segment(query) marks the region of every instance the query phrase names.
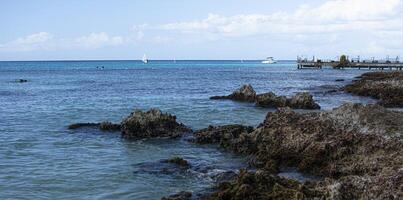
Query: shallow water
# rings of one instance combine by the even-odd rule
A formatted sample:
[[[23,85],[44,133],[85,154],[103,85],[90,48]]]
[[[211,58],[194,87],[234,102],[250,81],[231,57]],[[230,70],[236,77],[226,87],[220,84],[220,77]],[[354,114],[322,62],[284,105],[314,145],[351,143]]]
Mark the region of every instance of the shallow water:
[[[66,125],[78,122],[96,122],[108,120],[114,122],[118,122],[136,108],[147,109],[154,107],[176,115],[180,121],[194,129],[202,128],[211,125],[238,123],[255,126],[260,123],[271,109],[256,108],[252,104],[227,101],[212,101],[207,97],[227,94],[245,83],[251,83],[258,93],[272,91],[279,95],[292,95],[296,92],[310,91],[324,110],[335,108],[345,102],[374,102],[374,100],[337,92],[331,93],[325,92],[343,86],[366,70],[297,70],[295,62],[285,61],[275,65],[263,65],[256,61],[184,61],[153,61],[146,65],[136,61],[61,61],[57,62],[0,62],[0,152],[0,199],[75,199],[157,199],[165,195],[184,190],[201,191],[213,185],[212,173],[244,167],[244,159],[208,146],[202,146],[188,143],[184,140],[151,140],[129,141],[122,140],[118,134],[103,133],[93,130],[68,131]],[[182,156],[189,160],[191,164],[203,168],[210,166],[201,172],[197,171],[183,174],[161,174],[144,171],[135,172],[139,164],[157,162],[172,156]],[[28,83],[16,83],[15,79],[27,79]],[[345,82],[334,82],[342,77]]]

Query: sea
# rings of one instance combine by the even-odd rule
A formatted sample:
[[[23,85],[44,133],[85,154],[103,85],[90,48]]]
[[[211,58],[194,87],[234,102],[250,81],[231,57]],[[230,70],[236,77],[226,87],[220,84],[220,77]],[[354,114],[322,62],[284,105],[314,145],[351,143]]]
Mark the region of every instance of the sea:
[[[291,96],[298,92],[306,91],[312,94],[323,110],[330,110],[347,102],[372,103],[376,100],[344,93],[339,89],[367,70],[349,69],[340,70],[328,69],[310,69],[298,70],[295,61],[282,61],[271,65],[263,64],[259,61],[242,61],[238,60],[218,61],[203,60],[199,61],[176,61],[151,61],[147,64],[136,61],[0,61],[0,199],[159,199],[164,196],[182,191],[191,191],[195,193],[203,193],[215,186],[215,176],[222,172],[247,168],[246,158],[220,149],[213,145],[199,145],[189,142],[187,137],[175,140],[163,139],[147,139],[130,141],[122,139],[119,133],[107,133],[92,129],[68,130],[67,126],[72,123],[109,121],[118,123],[136,109],[147,110],[151,108],[157,108],[177,116],[177,120],[195,130],[214,125],[237,124],[256,126],[263,121],[267,113],[276,110],[268,108],[259,108],[250,103],[243,103],[226,100],[209,100],[210,95],[227,95],[244,84],[251,84],[258,93],[273,92],[279,95]],[[189,161],[192,166],[189,170],[170,171],[163,173],[161,160],[179,156]],[[280,175],[293,177],[302,181],[304,176],[292,169],[289,173],[283,171]],[[18,79],[26,79],[28,82],[20,83]]]

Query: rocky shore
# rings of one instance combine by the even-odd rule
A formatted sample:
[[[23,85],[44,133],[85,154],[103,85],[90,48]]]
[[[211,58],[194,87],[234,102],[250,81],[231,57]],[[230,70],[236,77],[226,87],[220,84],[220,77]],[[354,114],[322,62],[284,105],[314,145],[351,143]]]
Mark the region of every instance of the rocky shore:
[[[388,107],[403,107],[403,73],[398,71],[396,72],[372,72],[363,74],[358,78],[360,79],[348,85],[343,89],[347,92],[362,96],[368,96],[373,97],[380,100],[378,104]]]
[[[205,199],[311,199],[315,198],[344,199],[397,199],[402,198],[403,176],[403,143],[402,139],[403,125],[403,113],[399,112],[389,111],[382,107],[375,105],[346,104],[338,108],[327,112],[296,113],[288,108],[280,108],[276,112],[268,114],[264,122],[253,131],[246,127],[234,126],[211,127],[195,132],[195,141],[203,144],[209,142],[217,144],[221,147],[250,157],[250,164],[258,169],[257,173],[241,172],[235,181],[219,185],[216,192]],[[275,175],[281,167],[285,166],[297,167],[300,171],[325,177],[324,181],[319,181],[312,183],[300,183],[287,179],[280,178]]]
[[[296,109],[320,109],[320,107],[314,100],[312,95],[307,92],[301,92],[290,98],[288,98],[285,96],[278,96],[272,92],[265,93],[261,94],[257,94],[253,88],[250,84],[244,85],[240,88],[236,90],[231,94],[226,96],[214,96],[209,98],[213,100],[227,99],[236,101],[247,102],[255,102],[256,106],[265,107],[275,108],[280,107],[288,107]]]
[[[346,91],[362,95],[372,96],[380,99],[380,105],[367,105],[348,103],[330,111],[312,112],[296,112],[291,109],[320,109],[310,93],[299,93],[292,97],[277,96],[273,93],[256,94],[251,85],[245,85],[228,96],[215,96],[210,99],[229,99],[237,101],[254,102],[257,106],[278,108],[275,112],[269,112],[262,123],[256,127],[237,124],[218,126],[211,126],[193,132],[190,128],[176,121],[176,116],[155,109],[145,111],[136,110],[118,124],[108,122],[71,124],[68,129],[95,128],[105,131],[120,132],[124,139],[159,138],[176,138],[188,133],[194,133],[190,141],[197,144],[214,144],[218,147],[248,157],[248,163],[253,170],[240,169],[238,175],[231,171],[219,175],[216,187],[212,193],[196,194],[185,191],[163,198],[173,200],[202,199],[210,200],[233,199],[362,199],[403,199],[403,112],[389,110],[382,106],[400,106],[402,98],[402,73],[371,73],[363,74],[361,79],[345,87]],[[144,163],[137,166],[138,171],[169,174],[182,173],[195,166],[181,157],[173,157],[158,162]],[[295,168],[300,172],[321,177],[320,179],[302,182],[278,176],[281,170],[288,167]]]

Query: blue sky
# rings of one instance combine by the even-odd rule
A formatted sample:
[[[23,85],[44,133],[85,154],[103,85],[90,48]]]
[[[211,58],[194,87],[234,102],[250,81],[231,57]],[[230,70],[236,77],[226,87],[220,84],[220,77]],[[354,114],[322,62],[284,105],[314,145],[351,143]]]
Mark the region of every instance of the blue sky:
[[[403,3],[399,0],[333,0],[295,1],[285,0],[281,1],[261,0],[219,0],[187,1],[183,0],[113,1],[99,0],[45,1],[1,0],[0,5],[0,60],[67,60],[94,59],[140,59],[145,52],[152,59],[261,59],[267,56],[273,56],[279,59],[294,59],[297,55],[316,56],[332,58],[344,53],[354,56],[371,57],[399,56],[403,51]]]

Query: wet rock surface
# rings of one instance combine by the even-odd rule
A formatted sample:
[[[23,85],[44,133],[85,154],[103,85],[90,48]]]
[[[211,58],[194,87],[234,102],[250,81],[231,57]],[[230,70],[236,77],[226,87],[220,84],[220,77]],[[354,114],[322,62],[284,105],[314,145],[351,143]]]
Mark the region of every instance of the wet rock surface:
[[[304,92],[298,93],[294,96],[290,98],[283,96],[278,96],[272,92],[265,93],[256,95],[256,93],[251,85],[245,85],[230,95],[226,96],[214,96],[209,99],[229,99],[237,101],[254,102],[256,106],[273,108],[284,107],[289,107],[297,109],[320,109],[320,107],[314,100],[311,94]]]
[[[236,172],[232,171],[225,171],[227,172],[223,172],[218,174],[213,177],[215,180],[215,181],[218,185],[226,182],[230,182],[234,180],[235,180],[238,175]]]
[[[341,106],[328,113],[328,117],[332,120],[337,127],[345,131],[354,131],[363,134],[372,134],[377,135],[386,139],[394,139],[401,140],[403,137],[403,121],[402,112],[400,112],[389,110],[382,106],[378,105],[347,104]]]
[[[191,130],[184,125],[176,121],[176,116],[167,113],[163,113],[157,109],[152,109],[144,113],[142,110],[137,110],[130,115],[122,121],[121,125],[122,137],[126,139],[150,138],[157,137],[164,137],[173,138],[181,136],[186,133],[191,132]]]
[[[246,135],[250,133],[254,130],[254,128],[250,126],[237,125],[235,124],[236,125],[214,126],[209,126],[208,128],[204,129],[198,130],[193,134],[194,136],[194,142],[201,144],[206,144],[217,143],[221,145],[222,147],[226,147],[230,145],[234,142],[235,139],[242,137],[241,135]]]
[[[244,85],[240,88],[235,91],[231,94],[227,96],[214,96],[209,98],[212,99],[216,99],[214,100],[221,99],[229,99],[237,101],[252,102],[254,102],[256,97],[256,93],[252,86],[249,83],[248,85]]]
[[[298,109],[320,109],[320,107],[313,99],[312,95],[307,92],[304,92],[298,93],[294,96],[290,98],[289,99],[284,96],[276,96],[274,93],[270,92],[264,94],[258,95],[256,101],[256,105],[262,107],[270,107],[274,108],[283,107],[288,107]]]
[[[278,96],[273,93],[274,92],[269,92],[267,93],[261,94],[257,96],[256,101],[256,105],[262,107],[284,107],[288,105],[287,98],[284,96]]]
[[[370,73],[365,73],[359,77],[356,77],[360,80],[355,81],[344,88],[345,91],[351,93],[362,96],[368,96],[373,97],[380,100],[379,103],[380,104],[387,107],[403,107],[403,72],[368,72]]]
[[[327,112],[297,113],[288,108],[280,108],[276,112],[268,114],[264,122],[253,132],[236,133],[232,134],[228,132],[217,134],[220,127],[205,129],[201,135],[196,132],[195,137],[202,137],[207,136],[207,140],[197,139],[201,141],[210,141],[235,152],[250,155],[250,164],[265,172],[263,174],[255,173],[241,173],[236,181],[220,186],[217,192],[211,195],[211,199],[271,199],[275,198],[292,199],[300,199],[317,197],[335,199],[398,199],[402,197],[403,173],[400,169],[403,165],[403,142],[401,136],[403,125],[400,120],[403,119],[403,113],[390,111],[375,105],[346,104],[338,108]],[[277,177],[271,177],[281,166],[297,167],[299,171],[326,177],[325,181],[318,181],[313,184],[286,184]],[[209,139],[211,135],[215,135],[214,140]],[[224,130],[230,131],[232,129],[220,128]],[[210,130],[211,134],[205,133]]]
[[[75,130],[73,129],[88,128],[92,128],[99,129],[103,131],[112,131],[110,132],[116,131],[120,131],[120,125],[118,124],[114,124],[110,122],[102,122],[100,123],[78,123],[72,124],[68,126],[68,129]]]
[[[186,160],[180,157],[174,156],[176,157],[173,157],[169,159],[163,161],[163,162],[168,163],[172,163],[177,165],[181,167],[189,168],[190,166],[189,162]]]
[[[74,123],[76,124],[72,124],[68,126],[68,129],[72,129],[73,131],[73,129],[86,128],[98,128],[100,124],[101,123]]]
[[[121,129],[120,124],[114,124],[110,122],[101,122],[99,126],[99,129],[103,131],[120,131]]]
[[[231,182],[227,182],[220,184],[217,191],[207,197],[203,198],[206,200],[233,199],[245,200],[274,199],[311,199],[323,197],[325,195],[319,190],[313,189],[313,187],[304,185],[292,180],[279,177],[266,172],[261,170],[254,173],[242,170],[237,177],[235,181]]]
[[[320,106],[313,100],[313,96],[307,92],[300,92],[302,93],[298,93],[289,100],[289,104],[287,106],[298,109],[320,109]]]
[[[160,200],[190,200],[192,196],[192,193],[187,191],[183,191],[177,194],[174,194],[167,197],[164,197]]]

